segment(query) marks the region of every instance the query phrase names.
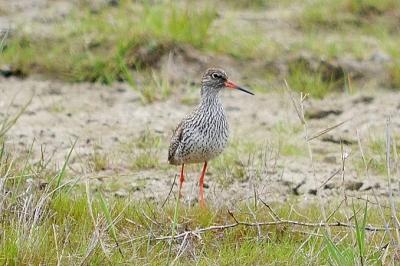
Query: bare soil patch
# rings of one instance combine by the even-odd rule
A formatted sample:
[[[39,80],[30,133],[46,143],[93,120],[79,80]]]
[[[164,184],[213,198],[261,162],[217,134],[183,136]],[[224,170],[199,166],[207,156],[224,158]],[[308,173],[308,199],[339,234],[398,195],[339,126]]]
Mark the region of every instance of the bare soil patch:
[[[145,197],[161,201],[167,196],[178,169],[167,164],[166,156],[169,138],[172,130],[182,117],[194,107],[181,103],[183,96],[177,93],[167,101],[144,105],[140,101],[138,95],[125,84],[115,84],[110,87],[94,84],[67,84],[54,81],[43,81],[30,79],[22,80],[12,78],[0,80],[0,117],[17,112],[33,94],[32,103],[9,133],[7,143],[10,148],[25,151],[34,141],[34,158],[40,159],[42,149],[46,151],[45,155],[56,167],[60,167],[74,139],[79,138],[70,163],[69,172],[71,176],[80,177],[82,182],[89,178],[93,183],[119,196]],[[271,134],[275,126],[283,121],[287,125],[301,125],[287,92],[274,92],[247,97],[237,92],[226,91],[222,95],[232,129],[232,138],[236,141],[252,140],[269,154],[265,160],[266,165],[258,175],[254,173],[261,170],[248,164],[245,168],[247,178],[223,186],[213,170],[213,161],[207,179],[206,198],[226,202],[236,202],[253,196],[256,189],[260,197],[270,200],[286,200],[298,196],[303,200],[312,199],[321,195],[325,197],[336,197],[345,190],[349,195],[362,196],[372,195],[373,190],[378,196],[387,196],[386,178],[372,173],[368,175],[356,169],[350,159],[346,162],[344,182],[340,171],[342,163],[340,139],[347,140],[343,144],[358,143],[357,132],[363,144],[371,134],[384,137],[386,118],[390,114],[393,133],[398,132],[400,125],[398,113],[400,94],[388,91],[358,93],[354,95],[333,95],[323,100],[307,100],[304,107],[314,115],[308,120],[310,136],[343,121],[348,121],[337,128],[310,142],[314,157],[313,165],[308,156],[294,156],[272,155],[277,144]],[[161,137],[161,147],[159,152],[160,166],[145,170],[133,170],[130,166],[129,151],[124,150],[125,144],[137,139],[144,131]],[[188,200],[195,200],[197,196],[197,183],[199,167],[190,167],[184,189]],[[104,170],[94,171],[87,164],[96,148],[108,157],[109,163]],[[350,158],[359,156],[358,145],[343,145]],[[304,143],[304,133],[300,131],[289,138]],[[250,154],[239,154],[238,160],[246,161]],[[317,115],[318,110],[324,115]]]
[[[138,94],[125,83],[116,83],[110,86],[89,83],[71,84],[58,81],[0,77],[0,119],[16,112],[33,96],[32,102],[8,135],[7,144],[10,149],[25,151],[34,143],[34,158],[41,158],[41,149],[45,150],[45,155],[56,168],[61,166],[74,139],[79,137],[69,167],[69,175],[80,177],[82,182],[89,178],[95,184],[119,196],[144,197],[162,201],[167,196],[178,169],[168,166],[166,158],[169,138],[174,127],[193,107],[199,94],[187,84],[198,84],[199,75],[206,67],[216,65],[223,66],[232,78],[246,83],[247,79],[257,77],[259,68],[270,69],[284,77],[288,71],[288,66],[299,61],[307,63],[312,71],[320,71],[330,79],[335,72],[340,80],[344,79],[343,73],[354,73],[353,78],[382,74],[384,65],[389,59],[378,52],[369,59],[360,60],[344,57],[330,63],[308,55],[282,55],[282,60],[274,61],[264,58],[251,62],[244,60],[240,61],[227,56],[202,53],[190,47],[173,47],[174,63],[170,65],[169,74],[174,90],[170,99],[143,106]],[[276,154],[279,144],[273,133],[276,128],[296,127],[302,130],[285,137],[288,141],[298,143],[300,147],[306,148],[305,135],[293,104],[287,92],[276,90],[267,94],[257,93],[254,98],[235,92],[224,92],[223,97],[231,126],[232,138],[235,142],[251,141],[260,146],[259,150],[265,154],[264,167],[255,166],[250,162],[251,154],[244,153],[238,154],[238,165],[244,169],[246,177],[228,184],[221,184],[219,175],[214,171],[212,161],[207,179],[207,199],[217,199],[220,203],[239,201],[253,196],[255,191],[263,198],[271,200],[285,200],[295,197],[304,200],[313,199],[321,195],[325,198],[337,197],[344,190],[350,195],[361,197],[372,195],[374,191],[377,196],[387,196],[387,181],[382,173],[366,172],[356,163],[361,161],[361,153],[358,144],[367,145],[371,137],[385,140],[386,117],[391,116],[392,133],[395,137],[400,127],[399,107],[400,95],[392,90],[360,91],[354,93],[335,93],[322,100],[309,99],[304,103],[310,138],[325,129],[346,121],[343,125],[309,142],[314,155],[312,163],[306,149],[302,155],[288,155]],[[10,35],[18,24],[35,23],[34,31],[46,35],[51,24],[63,19],[71,10],[74,2],[37,0],[33,1],[3,2],[0,9],[5,15],[0,18],[0,27],[3,32],[11,27]],[[264,12],[248,11],[230,11],[223,14],[214,26],[219,30],[225,18],[232,18],[240,27],[249,27],[254,24],[266,31],[271,41],[282,44],[295,42],[303,36],[290,22],[292,16],[301,11],[301,7],[271,9]],[[149,169],[134,169],[129,154],[136,151],[129,145],[148,132],[161,138],[161,144],[154,156],[159,156],[159,164]],[[190,167],[184,190],[188,201],[195,201],[197,197],[197,180],[200,172],[198,167]],[[106,157],[105,166],[95,170],[89,163],[96,150]],[[348,157],[345,166],[344,180],[342,175],[341,142]],[[168,57],[167,51],[154,65],[158,69],[166,64]],[[93,13],[98,5],[106,5],[111,1],[94,1]],[[297,103],[300,95],[293,93]],[[397,182],[395,191],[400,190]],[[260,83],[266,84],[264,77]],[[225,165],[229,169],[235,165]]]

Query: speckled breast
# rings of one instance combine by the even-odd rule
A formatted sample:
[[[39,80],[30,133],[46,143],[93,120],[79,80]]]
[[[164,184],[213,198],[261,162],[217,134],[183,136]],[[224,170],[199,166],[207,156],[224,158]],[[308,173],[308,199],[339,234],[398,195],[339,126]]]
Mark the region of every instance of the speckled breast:
[[[229,135],[229,130],[227,122],[224,113],[219,117],[213,117],[213,120],[207,122],[202,126],[198,127],[185,142],[186,142],[186,147],[191,150],[187,152],[183,159],[185,161],[188,163],[197,163],[207,161],[212,159],[222,153],[226,146],[228,141]]]

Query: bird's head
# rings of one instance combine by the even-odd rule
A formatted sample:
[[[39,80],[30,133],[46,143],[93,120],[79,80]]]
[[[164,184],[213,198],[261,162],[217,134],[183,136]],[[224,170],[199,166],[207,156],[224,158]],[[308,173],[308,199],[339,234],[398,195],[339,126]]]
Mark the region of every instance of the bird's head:
[[[224,88],[237,89],[250,94],[255,95],[253,93],[242,88],[238,85],[232,81],[229,80],[227,75],[225,71],[221,69],[215,68],[209,68],[204,74],[201,82],[202,88],[209,90],[213,90],[218,91]]]

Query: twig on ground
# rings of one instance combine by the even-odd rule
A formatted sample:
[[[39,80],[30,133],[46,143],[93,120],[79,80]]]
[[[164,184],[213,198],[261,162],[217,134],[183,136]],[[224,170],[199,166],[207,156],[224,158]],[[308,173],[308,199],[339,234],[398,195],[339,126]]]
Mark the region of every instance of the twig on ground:
[[[190,235],[188,234],[186,235],[185,235],[178,251],[177,250],[177,254],[175,258],[172,263],[173,266],[175,262],[178,261],[178,260],[183,254],[187,248],[188,246],[188,238]]]
[[[257,226],[257,241],[260,241],[262,237],[262,233],[261,228],[260,226]],[[247,205],[248,209],[254,220],[256,223],[257,219],[256,214],[254,212],[250,207],[251,206]]]
[[[288,94],[291,100],[297,114],[301,123],[304,124],[305,124],[305,121],[303,116],[302,116],[298,106],[296,103],[296,102],[290,91],[291,90],[289,85],[286,80],[284,80],[285,84],[286,87],[285,87]]]
[[[236,218],[233,213],[229,210],[228,209],[228,214],[233,218],[236,223],[240,223]]]
[[[169,192],[166,198],[161,206],[161,208],[163,208],[168,200],[172,192],[173,188],[174,187],[176,182],[177,174],[175,174],[174,179]]]
[[[319,223],[304,222],[291,220],[284,220],[268,222],[257,222],[253,223],[238,221],[234,216],[232,212],[228,211],[228,212],[232,217],[235,221],[235,223],[222,225],[216,225],[189,231],[186,231],[176,235],[166,236],[162,236],[154,238],[153,240],[160,241],[164,240],[179,239],[185,237],[189,234],[201,234],[210,231],[217,231],[224,230],[240,226],[252,227],[265,226],[288,225],[308,227],[334,227],[355,228],[355,224],[340,222],[340,221],[328,223],[321,222]],[[364,228],[364,230],[369,231],[385,231],[387,228],[369,225]],[[388,228],[389,230],[393,230],[393,228]]]
[[[341,122],[335,125],[322,130],[319,132],[310,137],[309,137],[305,140],[310,141],[319,137],[325,134],[338,127],[342,125],[348,121],[352,119],[348,119],[346,120]]]
[[[345,200],[343,199],[340,203],[331,214],[329,214],[325,221],[326,222],[328,222],[333,215],[337,212]]]
[[[190,235],[200,238],[200,235],[204,232],[225,230],[240,226],[251,227],[273,226],[280,225],[287,225],[307,227],[313,228],[330,227],[356,228],[354,224],[342,222],[338,221],[329,223],[325,222],[314,223],[310,222],[306,222],[291,220],[282,219],[278,221],[264,222],[256,222],[252,223],[239,221],[229,209],[228,214],[232,217],[235,222],[230,224],[220,225],[216,225],[198,229],[194,230],[185,231],[181,233],[167,236],[154,237],[150,240],[157,241],[173,240],[177,239],[186,238]],[[381,227],[369,225],[364,228],[364,230],[374,232],[392,230],[395,228],[385,227]],[[148,236],[142,236],[123,242],[122,244],[130,243],[147,237]]]
[[[301,217],[307,221],[310,221],[309,217],[306,216],[297,211],[293,204],[290,204],[290,213],[292,213],[292,212],[299,216],[300,217]]]
[[[340,169],[338,169],[331,174],[320,186],[319,189],[323,188],[327,183],[339,173],[340,173],[342,169],[338,168]]]
[[[280,221],[281,220],[280,218],[274,210],[265,202],[260,198],[259,199],[264,205],[265,206],[267,207],[272,214],[274,216],[272,217],[276,222],[276,220]]]
[[[148,220],[152,223],[157,226],[161,226],[160,223],[159,223],[151,218],[151,217],[148,216],[144,210],[141,210],[142,215]]]
[[[348,153],[344,151],[343,143],[341,140],[340,144],[341,154],[341,171],[342,187],[344,199],[344,201],[347,207],[349,206],[347,199],[347,195],[345,185],[345,172],[346,168],[345,167],[346,163],[346,159],[350,156],[349,155]]]
[[[127,221],[127,222],[136,226],[140,228],[142,228],[144,227],[140,224],[130,219],[126,218],[125,217],[125,221]]]
[[[385,205],[382,205],[379,201],[375,201],[377,202],[367,199],[366,199],[360,196],[347,195],[347,197],[352,198],[366,202],[368,202],[368,204],[378,205],[382,208],[388,209],[391,208]]]

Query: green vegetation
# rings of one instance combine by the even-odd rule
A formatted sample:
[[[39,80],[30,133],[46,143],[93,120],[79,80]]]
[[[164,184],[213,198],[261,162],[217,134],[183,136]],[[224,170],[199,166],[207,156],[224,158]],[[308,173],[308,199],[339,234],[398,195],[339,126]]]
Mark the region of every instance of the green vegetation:
[[[85,1],[81,1],[74,11],[59,23],[51,24],[51,29],[47,35],[36,34],[26,30],[22,24],[19,31],[3,42],[4,50],[0,63],[10,65],[13,70],[21,75],[39,74],[70,81],[81,81],[100,82],[108,84],[118,81],[127,82],[140,93],[143,104],[167,98],[171,93],[169,77],[162,71],[149,71],[149,67],[160,66],[160,61],[172,51],[185,54],[186,47],[193,47],[202,53],[223,54],[231,56],[235,61],[262,62],[266,65],[255,72],[259,76],[271,71],[278,72],[276,64],[284,61],[291,69],[284,78],[293,82],[292,88],[319,98],[334,90],[338,90],[343,83],[335,84],[322,76],[318,70],[291,65],[290,57],[303,52],[309,52],[324,60],[334,60],[339,58],[348,57],[358,60],[366,60],[378,48],[392,57],[394,63],[387,66],[389,77],[367,77],[367,79],[382,79],[381,83],[388,87],[398,87],[399,82],[398,51],[398,24],[400,5],[397,0],[386,0],[382,1],[364,0],[299,1],[291,4],[302,6],[288,19],[284,17],[285,23],[293,24],[293,38],[272,38],[263,24],[242,18],[238,9],[265,10],[281,7],[281,1],[225,1],[215,8],[211,3],[205,2],[156,1],[152,3],[121,0],[117,6],[112,7],[104,5],[95,9]],[[268,78],[269,83],[282,84],[282,78],[275,75]],[[255,76],[253,69],[244,68],[243,72]],[[371,38],[380,44],[371,46]],[[223,16],[217,16],[218,10],[223,10]],[[282,6],[287,6],[289,2],[285,1]]]
[[[144,85],[138,87],[142,98],[142,102],[146,103],[150,103],[156,100],[160,100],[165,99],[170,95],[172,91],[170,81],[168,75],[167,70],[163,69],[160,74],[155,73],[157,72],[152,71],[150,78],[147,78]]]
[[[161,141],[161,137],[147,129],[142,133],[139,137],[127,142],[123,143],[122,151],[128,155],[130,168],[133,170],[144,169],[149,169],[157,167],[160,167],[159,159],[160,155]]]
[[[299,157],[307,155],[306,150],[305,142],[297,138],[303,129],[302,129],[301,125],[295,125],[282,121],[277,122],[272,129],[272,140],[278,148],[278,153],[283,156],[297,156]]]
[[[385,154],[386,148],[386,144],[384,139],[378,139],[374,138],[369,141],[367,147],[366,155],[366,159],[368,163],[368,167],[373,171],[375,171],[381,174],[385,174],[387,170],[386,169],[386,158]]]
[[[7,113],[5,113],[5,117],[0,121],[0,146],[2,146],[4,144],[6,136],[6,134],[12,127],[17,121],[21,115],[25,112],[26,108],[28,107],[31,102],[32,98],[29,101],[24,104],[18,113],[11,115]],[[2,152],[4,151],[3,149]]]
[[[214,34],[210,36],[206,51],[219,52],[217,53],[227,54],[238,60],[250,60],[265,59],[270,60],[277,59],[283,52],[282,45],[276,42],[268,40],[267,36],[265,36],[260,28],[249,25],[238,25],[236,17],[228,17],[223,20],[223,22],[229,29],[227,32],[225,26],[221,29],[215,29]]]
[[[222,230],[210,230],[201,234],[201,239],[194,235],[173,241],[157,240],[157,238],[171,235],[171,225],[174,214],[174,204],[172,200],[164,207],[152,202],[102,196],[102,192],[95,192],[88,182],[85,189],[79,185],[66,184],[56,187],[55,179],[44,171],[35,173],[38,177],[49,181],[45,188],[33,187],[27,191],[25,187],[26,181],[20,164],[16,163],[11,164],[4,155],[0,159],[0,171],[6,190],[2,190],[1,215],[2,236],[3,240],[0,245],[0,261],[5,264],[81,264],[103,264],[112,265],[124,263],[133,263],[164,264],[169,261],[185,264],[193,263],[208,264],[234,264],[249,265],[269,263],[295,263],[299,265],[337,263],[345,261],[355,265],[361,258],[366,264],[391,262],[395,259],[394,246],[381,247],[390,241],[390,236],[383,232],[367,232],[363,229],[367,224],[382,225],[384,217],[389,220],[390,212],[385,209],[383,216],[379,215],[378,207],[364,207],[360,204],[351,205],[346,208],[337,209],[337,203],[326,204],[325,211],[332,214],[330,221],[354,222],[355,228],[337,228],[323,229],[316,227],[304,227],[287,224],[255,227],[242,225]],[[231,224],[235,222],[225,209],[214,208],[211,204],[207,211],[181,203],[176,229],[177,234],[214,225]],[[318,206],[297,207],[294,201],[291,205],[274,204],[270,205],[281,219],[288,219],[301,222],[324,221]],[[234,212],[235,219],[248,222],[256,221],[269,222],[278,222],[271,213],[260,201],[257,205],[238,205]],[[352,211],[354,216],[346,221]],[[354,245],[353,236],[358,244]]]
[[[301,27],[302,31],[306,34],[307,38],[304,42],[300,42],[300,46],[303,50],[309,48],[312,52],[324,57],[333,58],[339,58],[345,55],[349,55],[361,60],[368,58],[377,47],[368,43],[373,37],[379,44],[379,48],[391,55],[396,61],[399,57],[395,43],[398,43],[398,22],[400,11],[400,5],[398,1],[394,0],[375,1],[365,0],[345,0],[325,1],[315,0],[307,3],[297,18],[297,22]]]
[[[275,5],[281,2],[286,2],[284,1],[278,1],[272,0],[274,1],[268,0],[223,0],[225,1],[221,1],[224,7],[228,6],[231,7],[238,9],[251,9],[256,10],[261,8],[265,8],[272,5]]]
[[[223,186],[228,186],[236,181],[243,182],[253,179],[258,180],[264,176],[268,168],[280,157],[303,157],[307,155],[305,142],[298,138],[302,128],[282,121],[280,121],[271,129],[271,135],[266,136],[265,143],[255,142],[237,139],[230,142],[226,150],[221,155],[214,159],[210,169],[214,179]]]
[[[97,172],[106,170],[109,166],[109,158],[107,154],[103,151],[102,152],[101,148],[96,146],[93,151],[89,159],[89,168],[93,171]]]
[[[28,263],[41,264],[108,264],[133,263],[164,264],[169,261],[185,264],[191,263],[210,264],[242,264],[247,265],[269,263],[295,263],[299,265],[335,263],[357,263],[361,260],[366,264],[392,262],[395,258],[394,246],[381,247],[390,241],[390,235],[383,232],[369,232],[362,229],[371,224],[380,225],[390,220],[391,213],[386,208],[381,215],[378,207],[356,204],[338,209],[336,201],[325,205],[325,212],[330,213],[330,221],[340,221],[353,223],[356,228],[333,228],[327,229],[280,224],[260,227],[243,225],[217,230],[211,230],[201,233],[201,239],[195,235],[171,241],[162,240],[157,238],[171,235],[171,224],[175,213],[173,199],[164,207],[154,202],[117,198],[105,196],[88,182],[86,188],[58,178],[66,177],[64,166],[59,173],[51,174],[44,168],[39,171],[24,167],[25,162],[8,160],[10,155],[4,146],[0,154],[0,173],[3,186],[1,206],[2,211],[0,219],[3,240],[0,245],[0,261],[5,264],[24,264]],[[298,207],[296,201],[289,204],[270,204],[276,214],[272,215],[270,209],[259,202],[255,205],[242,204],[235,207],[234,216],[238,221],[279,222],[276,217],[300,222],[325,221],[318,206]],[[176,234],[216,225],[232,224],[236,221],[222,208],[216,208],[210,203],[208,211],[181,202],[179,214],[176,219]],[[34,186],[27,190],[30,183],[25,179],[33,173],[37,180],[47,180],[44,187]],[[146,148],[151,139],[143,137],[137,148]],[[243,149],[252,150],[251,145]],[[352,218],[346,219],[353,212]]]
[[[313,97],[321,98],[329,92],[338,87],[335,83],[339,83],[331,79],[324,78],[323,73],[321,72],[315,72],[311,70],[307,67],[305,63],[297,63],[290,65],[289,69],[290,73],[287,80],[291,88],[292,88],[300,92],[307,93]]]
[[[226,186],[230,184],[236,180],[243,182],[247,181],[249,178],[249,174],[247,171],[255,164],[259,165],[259,152],[255,143],[239,141],[232,141],[226,151],[214,160],[210,171],[215,172],[216,178],[221,185]],[[257,162],[254,160],[252,160],[256,158]]]
[[[145,66],[155,64],[164,53],[174,46],[180,44],[188,44],[201,48],[204,44],[204,38],[215,16],[215,12],[208,7],[190,8],[175,3],[140,4],[129,1],[122,1],[117,8],[103,8],[93,13],[88,6],[84,5],[67,18],[61,25],[55,26],[53,36],[32,36],[28,33],[23,33],[7,41],[2,58],[3,63],[11,64],[14,68],[18,69],[25,75],[32,73],[47,73],[56,77],[73,81],[98,81],[108,84],[112,82],[122,80],[134,83],[131,70]]]
[[[370,175],[377,175],[382,177],[386,177],[388,172],[387,165],[387,160],[386,155],[387,151],[386,142],[386,138],[378,137],[374,134],[370,134],[369,136],[361,140],[362,155],[361,152],[354,156],[350,164],[352,165],[362,178],[366,178]],[[390,152],[390,157],[396,162],[391,164],[391,172],[396,174],[397,170],[397,161],[399,157],[398,151],[400,148],[398,144],[399,140],[398,136],[394,135],[391,140],[392,142]],[[360,147],[354,146],[354,149],[360,149]]]
[[[398,63],[390,66],[389,71],[391,87],[396,89],[400,89],[400,63]]]
[[[395,30],[396,28],[396,19],[389,14],[395,10],[400,10],[400,5],[398,1],[394,0],[372,1],[374,0],[340,0],[330,1],[316,0],[314,1],[310,1],[309,4],[304,7],[301,19],[300,20],[300,25],[305,29],[323,27],[326,29],[334,30],[341,29],[348,29],[348,27],[362,27],[370,24],[371,23],[376,23]]]
[[[160,200],[115,196],[104,184],[98,185],[89,178],[79,183],[81,176],[75,176],[75,171],[67,171],[71,155],[74,151],[74,142],[59,172],[48,168],[51,164],[43,162],[44,155],[39,161],[33,160],[32,149],[24,155],[16,154],[5,142],[0,148],[0,210],[0,225],[2,229],[2,240],[0,244],[0,264],[65,264],[70,265],[85,264],[89,265],[144,264],[156,265],[165,264],[231,264],[235,265],[274,264],[318,265],[393,264],[396,260],[398,240],[389,199],[380,199],[367,205],[365,200],[344,201],[310,202],[306,205],[301,198],[288,198],[288,202],[263,202],[267,196],[262,194],[236,204],[230,208],[231,214],[227,212],[226,205],[208,201],[208,209],[202,209],[184,201],[176,201],[175,188],[164,206]],[[213,161],[211,173],[223,178],[222,182],[246,181],[250,178],[261,178],[269,163],[285,152],[287,156],[300,156],[303,148],[282,140],[301,132],[301,127],[282,121],[275,124],[271,131],[272,141],[263,148],[252,142],[236,141],[224,155]],[[163,146],[161,137],[149,130],[145,130],[139,137],[122,144],[121,151],[132,155],[132,169],[143,170],[154,167],[160,168],[158,160],[159,152]],[[94,171],[101,170],[107,166],[109,158],[96,146],[88,162]],[[1,124],[0,137],[4,137],[26,107],[21,112],[7,117]],[[370,150],[380,156],[385,153],[384,141],[378,140],[369,144],[366,156],[370,156]],[[365,231],[365,227],[379,227],[379,232]],[[320,222],[333,223],[328,227],[319,227]],[[350,226],[337,227],[337,220]],[[383,225],[390,225],[391,230],[384,232]],[[296,147],[282,149],[282,143]],[[211,226],[223,226],[214,230]],[[179,212],[174,203],[178,202]],[[393,159],[397,156],[393,150]],[[172,235],[178,238],[171,240]],[[267,224],[251,224],[258,222]]]

